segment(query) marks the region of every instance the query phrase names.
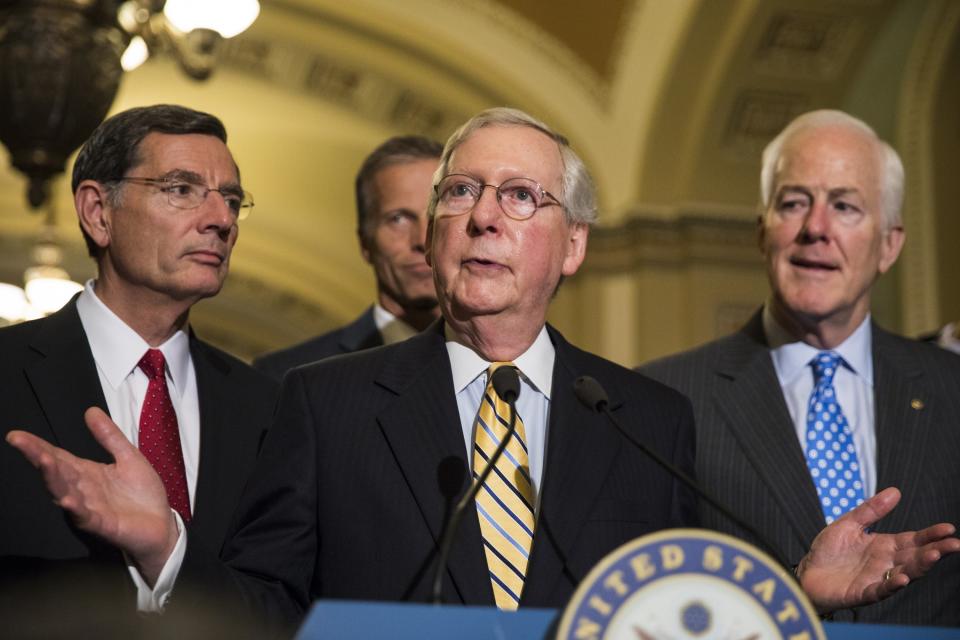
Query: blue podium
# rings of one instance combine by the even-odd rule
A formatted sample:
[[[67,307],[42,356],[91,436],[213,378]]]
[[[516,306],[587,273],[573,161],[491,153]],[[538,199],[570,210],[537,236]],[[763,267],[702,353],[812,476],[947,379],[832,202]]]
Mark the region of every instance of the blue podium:
[[[387,637],[393,640],[531,640],[547,638],[554,620],[559,614],[557,610],[533,609],[505,612],[486,607],[440,606],[431,605],[340,601],[319,601],[314,604],[295,640],[374,640]],[[960,640],[960,629],[833,623],[825,623],[824,627],[829,640]]]

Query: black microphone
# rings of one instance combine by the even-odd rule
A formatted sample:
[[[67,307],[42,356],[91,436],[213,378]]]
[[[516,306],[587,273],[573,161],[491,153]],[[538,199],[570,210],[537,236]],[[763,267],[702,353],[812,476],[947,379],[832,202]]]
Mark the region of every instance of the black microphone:
[[[512,410],[520,392],[520,385],[519,376],[515,367],[511,366],[501,366],[492,374],[492,384],[497,395],[511,406]]]
[[[466,508],[472,503],[483,484],[490,475],[516,429],[516,409],[515,404],[520,392],[520,383],[517,369],[512,366],[501,366],[493,374],[491,380],[495,393],[510,406],[510,414],[507,432],[468,491],[456,506],[441,539],[440,551],[432,586],[432,603],[442,605],[442,582],[454,538]]]
[[[589,408],[599,413],[603,413],[622,435],[632,444],[650,458],[730,521],[734,523],[752,535],[768,553],[784,567],[791,568],[790,564],[784,561],[782,554],[762,535],[756,529],[739,518],[689,476],[659,454],[632,436],[619,422],[609,410],[609,400],[606,392],[597,380],[589,376],[580,376],[573,383],[574,392],[580,402]],[[796,577],[791,570],[790,574]]]

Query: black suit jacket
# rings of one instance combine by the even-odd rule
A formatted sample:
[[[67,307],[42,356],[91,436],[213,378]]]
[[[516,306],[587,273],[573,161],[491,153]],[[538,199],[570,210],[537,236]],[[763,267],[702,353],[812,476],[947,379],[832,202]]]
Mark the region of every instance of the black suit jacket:
[[[82,415],[90,405],[107,410],[95,363],[74,300],[50,317],[0,330],[0,432],[21,428],[81,457],[103,462],[113,461],[87,430]],[[197,379],[200,410],[200,459],[193,518],[189,530],[194,537],[217,549],[225,538],[236,505],[253,464],[275,404],[277,385],[273,380],[191,335],[190,348]],[[78,530],[63,510],[53,504],[40,475],[14,448],[3,444],[0,455],[0,587],[40,574],[81,574],[89,568],[129,593],[131,584],[119,552]]]
[[[691,351],[648,364],[639,370],[685,393],[694,403],[698,446],[696,467],[699,480],[717,494],[718,498],[780,548],[789,561],[796,564],[825,525],[817,495],[777,378],[758,312],[741,331]],[[904,494],[900,504],[875,530],[889,532],[918,529],[943,521],[960,523],[960,358],[944,350],[893,335],[874,325],[872,329],[878,489],[896,485]],[[960,556],[943,559],[930,574],[884,602],[839,614],[838,619],[888,623],[960,625]],[[703,504],[700,513],[703,525],[753,541],[749,535]]]
[[[318,361],[331,356],[353,352],[383,345],[383,339],[376,326],[372,306],[354,321],[347,325],[293,346],[258,357],[253,362],[253,367],[271,376],[277,380],[281,380],[286,372],[295,367]]]
[[[439,541],[451,508],[468,486],[467,460],[442,328],[442,322],[399,344],[330,359],[291,371],[285,379],[276,418],[238,513],[239,528],[224,548],[223,559],[242,574],[224,575],[224,568],[190,544],[182,576],[208,571],[228,583],[235,578],[250,601],[293,622],[315,598],[427,601]],[[571,346],[557,332],[550,330],[556,353],[541,501],[521,606],[556,607],[564,604],[582,577],[608,552],[638,536],[665,528],[690,525],[695,517],[695,499],[684,487],[629,445],[602,416],[582,406],[572,393],[572,382],[580,375],[592,375],[608,389],[611,409],[635,435],[691,474],[695,447],[689,403],[678,393],[633,372]],[[455,539],[444,584],[445,602],[492,606],[494,602],[476,516],[468,512]]]

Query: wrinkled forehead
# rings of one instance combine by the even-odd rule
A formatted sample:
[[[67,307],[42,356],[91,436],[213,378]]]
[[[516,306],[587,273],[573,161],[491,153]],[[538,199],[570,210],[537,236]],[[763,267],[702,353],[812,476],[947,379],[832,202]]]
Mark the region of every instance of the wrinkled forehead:
[[[546,134],[532,127],[520,125],[488,125],[471,133],[451,154],[447,173],[464,173],[492,184],[498,184],[507,179],[517,177],[532,178],[548,191],[560,191],[563,178],[563,162],[558,144]]]
[[[859,190],[866,195],[878,195],[882,187],[883,163],[882,149],[876,140],[860,131],[842,127],[825,127],[798,131],[785,142],[775,167],[774,176],[775,192],[786,186],[797,186],[832,189],[842,188]]]
[[[205,134],[170,134],[158,132],[151,132],[142,139],[137,148],[136,161],[132,168],[147,168],[154,171],[165,172],[177,170],[191,172],[204,177],[216,178],[218,182],[239,182],[239,170],[227,145],[216,136]]]

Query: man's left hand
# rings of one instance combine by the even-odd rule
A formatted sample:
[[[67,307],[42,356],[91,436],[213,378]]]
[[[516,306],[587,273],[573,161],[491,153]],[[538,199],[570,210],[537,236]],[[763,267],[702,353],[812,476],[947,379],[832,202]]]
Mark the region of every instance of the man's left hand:
[[[797,575],[804,590],[821,613],[872,603],[886,598],[928,572],[943,556],[960,551],[960,539],[953,537],[955,526],[948,523],[940,523],[921,530],[889,534],[872,533],[869,528],[891,512],[902,497],[898,489],[892,487],[881,491],[822,530],[797,568]]]

